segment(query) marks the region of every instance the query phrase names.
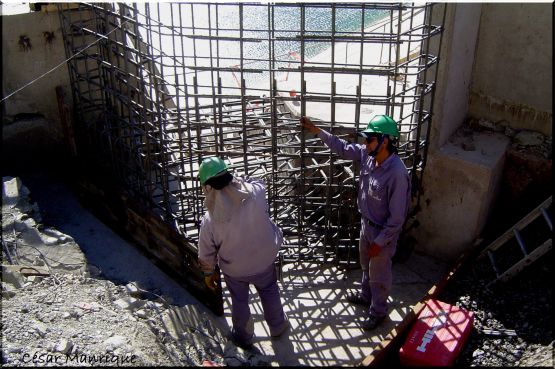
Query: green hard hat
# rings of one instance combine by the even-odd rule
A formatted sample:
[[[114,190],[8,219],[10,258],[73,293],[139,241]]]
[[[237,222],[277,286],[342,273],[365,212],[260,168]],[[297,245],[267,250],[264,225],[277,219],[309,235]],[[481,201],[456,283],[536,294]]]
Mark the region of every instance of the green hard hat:
[[[203,160],[200,166],[199,171],[199,178],[202,186],[210,179],[224,173],[228,168],[225,162],[221,159],[217,157],[208,157]]]
[[[369,121],[367,128],[359,133],[359,135],[367,138],[371,134],[386,134],[395,137],[399,137],[399,132],[397,127],[397,123],[388,115],[378,115],[373,118]]]

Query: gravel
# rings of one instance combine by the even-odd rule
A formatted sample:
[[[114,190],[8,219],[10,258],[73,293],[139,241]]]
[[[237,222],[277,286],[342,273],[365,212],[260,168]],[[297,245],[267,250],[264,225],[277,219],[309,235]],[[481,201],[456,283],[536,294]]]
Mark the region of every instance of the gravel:
[[[36,365],[108,365],[113,366],[126,365],[137,366],[200,365],[198,355],[188,355],[187,345],[180,347],[176,342],[168,342],[161,325],[161,320],[155,315],[150,319],[139,318],[133,312],[118,308],[114,302],[128,296],[125,287],[116,285],[110,281],[69,274],[54,274],[15,291],[15,296],[2,302],[2,361],[5,366]],[[167,355],[168,350],[172,351],[173,355]]]
[[[553,324],[552,295],[552,250],[507,282],[494,285],[489,288],[485,287],[491,280],[491,274],[483,272],[490,268],[487,258],[472,262],[457,273],[444,291],[438,296],[439,300],[461,307],[474,312],[474,328],[466,344],[456,362],[456,366],[546,366],[553,367],[554,344],[552,328]]]

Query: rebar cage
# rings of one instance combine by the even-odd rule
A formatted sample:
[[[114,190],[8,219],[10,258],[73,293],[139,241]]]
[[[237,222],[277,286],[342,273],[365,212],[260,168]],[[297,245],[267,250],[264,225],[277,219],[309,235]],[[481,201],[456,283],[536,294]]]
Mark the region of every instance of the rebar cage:
[[[81,154],[98,163],[135,198],[173,227],[192,244],[196,244],[203,209],[203,194],[197,178],[198,166],[204,157],[217,155],[225,159],[235,174],[265,178],[271,216],[283,231],[286,240],[280,255],[282,260],[332,262],[346,266],[357,265],[360,218],[356,206],[358,165],[332,154],[319,139],[300,130],[299,117],[307,115],[322,128],[351,141],[356,140],[356,134],[375,114],[389,114],[397,121],[401,135],[398,152],[410,172],[417,200],[427,150],[443,21],[438,25],[432,24],[432,9],[436,4],[386,3],[266,3],[80,3],[78,8],[59,10],[70,72]]]

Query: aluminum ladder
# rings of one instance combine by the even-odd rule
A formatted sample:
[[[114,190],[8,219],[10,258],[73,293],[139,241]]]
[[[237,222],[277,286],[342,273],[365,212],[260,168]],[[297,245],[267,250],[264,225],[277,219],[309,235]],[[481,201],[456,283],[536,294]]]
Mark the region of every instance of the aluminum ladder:
[[[490,287],[491,285],[500,281],[504,282],[520,272],[527,266],[548,252],[552,247],[552,233],[553,231],[551,217],[548,212],[548,208],[552,205],[552,196],[551,196],[543,202],[483,250],[478,257],[479,259],[487,255],[496,276],[496,278],[485,287]],[[543,242],[535,248],[527,247],[521,233],[531,226],[531,223],[540,217],[542,216],[549,230],[549,235],[546,241],[538,241],[536,243]],[[522,253],[522,257],[507,269],[501,270],[494,252],[497,250],[502,251],[502,248],[510,243],[515,238]]]

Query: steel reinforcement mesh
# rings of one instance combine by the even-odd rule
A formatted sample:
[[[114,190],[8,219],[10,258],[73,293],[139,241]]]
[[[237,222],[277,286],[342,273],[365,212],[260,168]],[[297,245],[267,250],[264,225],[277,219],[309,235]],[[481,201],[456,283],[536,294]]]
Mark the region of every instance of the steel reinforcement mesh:
[[[360,216],[356,204],[358,165],[331,153],[318,138],[300,130],[299,117],[305,114],[321,127],[351,141],[357,140],[356,134],[375,114],[390,114],[398,123],[400,133],[399,154],[410,171],[414,189],[413,210],[419,200],[419,188],[426,159],[442,30],[445,13],[434,11],[435,4],[387,3],[282,4],[230,3],[79,3],[77,8],[59,10],[71,79],[80,154],[101,166],[132,196],[195,244],[203,211],[203,195],[196,175],[203,157],[217,155],[225,159],[235,174],[263,178],[267,184],[270,215],[283,230],[286,241],[281,253],[281,260],[331,262],[346,266],[357,265]],[[433,13],[439,13],[439,24],[432,24]]]

